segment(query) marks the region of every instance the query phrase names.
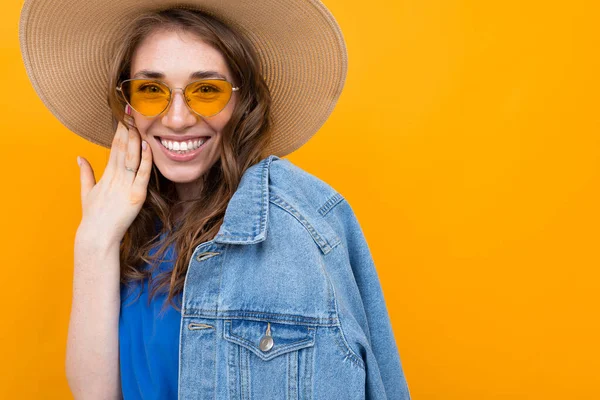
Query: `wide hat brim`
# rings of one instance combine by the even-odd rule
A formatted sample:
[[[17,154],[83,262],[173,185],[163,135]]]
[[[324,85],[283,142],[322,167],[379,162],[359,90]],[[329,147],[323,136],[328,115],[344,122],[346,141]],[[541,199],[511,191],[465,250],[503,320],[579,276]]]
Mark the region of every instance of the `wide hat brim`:
[[[347,51],[341,30],[330,11],[319,0],[262,0],[258,1],[192,0],[25,0],[22,8],[19,27],[20,48],[27,73],[35,90],[47,108],[70,130],[91,142],[110,148],[114,133],[112,114],[107,102],[107,87],[110,59],[116,48],[118,39],[129,22],[140,12],[171,7],[198,9],[215,16],[245,35],[254,46],[260,61],[264,77],[272,96],[273,139],[268,149],[264,149],[263,154],[274,154],[281,157],[301,147],[319,130],[331,113],[343,89],[347,71]]]

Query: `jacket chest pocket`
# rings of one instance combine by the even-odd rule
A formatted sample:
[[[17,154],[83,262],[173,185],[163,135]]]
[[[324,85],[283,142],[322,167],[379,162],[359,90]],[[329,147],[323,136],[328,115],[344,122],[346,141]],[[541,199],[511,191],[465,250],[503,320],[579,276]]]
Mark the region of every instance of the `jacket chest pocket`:
[[[230,400],[268,399],[295,400],[312,400],[314,350],[316,326],[310,325],[274,323],[266,320],[229,319],[224,321],[224,338],[227,342],[228,361],[227,372]]]

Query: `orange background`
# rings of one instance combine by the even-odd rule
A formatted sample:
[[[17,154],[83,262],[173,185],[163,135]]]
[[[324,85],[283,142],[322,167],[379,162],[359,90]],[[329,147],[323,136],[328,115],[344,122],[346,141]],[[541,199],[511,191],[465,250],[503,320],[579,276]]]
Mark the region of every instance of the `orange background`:
[[[334,186],[353,206],[362,225],[377,266],[413,399],[597,399],[600,364],[598,308],[600,198],[599,35],[600,5],[595,1],[574,0],[567,2],[530,1],[422,0],[387,1],[325,0],[345,33],[349,55],[349,75],[339,104],[320,132],[288,159]],[[39,399],[71,398],[63,369],[72,288],[73,238],[81,216],[77,154],[88,158],[100,178],[108,157],[108,150],[87,142],[66,129],[45,108],[28,81],[18,47],[18,22],[21,0],[4,0],[1,7],[5,22],[0,27],[2,98],[3,155],[0,159],[4,221],[2,242],[4,259],[2,300],[4,312],[0,334],[0,398]]]

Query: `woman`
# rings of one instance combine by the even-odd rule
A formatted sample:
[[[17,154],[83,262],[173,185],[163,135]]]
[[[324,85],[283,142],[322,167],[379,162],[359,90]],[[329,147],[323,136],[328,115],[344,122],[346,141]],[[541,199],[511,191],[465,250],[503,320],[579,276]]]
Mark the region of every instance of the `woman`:
[[[280,157],[300,147],[315,133],[329,115],[343,87],[346,71],[345,45],[336,22],[321,2],[301,0],[215,3],[198,0],[181,7],[180,3],[127,0],[115,4],[60,0],[47,9],[43,0],[29,0],[24,4],[20,29],[21,47],[27,71],[40,97],[65,125],[88,140],[111,147],[109,161],[99,182],[86,159],[80,161],[82,220],[76,234],[74,288],[66,364],[68,382],[75,398],[248,399],[410,399],[377,274],[362,231],[348,203],[333,187]],[[100,122],[110,118],[115,135],[108,135]],[[107,100],[96,94],[107,83]],[[58,37],[63,57],[55,57]]]

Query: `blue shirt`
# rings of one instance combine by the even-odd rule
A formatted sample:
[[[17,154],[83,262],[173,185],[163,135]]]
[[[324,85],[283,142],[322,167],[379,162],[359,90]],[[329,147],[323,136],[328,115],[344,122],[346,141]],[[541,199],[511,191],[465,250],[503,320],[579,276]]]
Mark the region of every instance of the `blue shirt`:
[[[157,293],[148,306],[148,280],[144,279],[143,286],[127,287],[121,283],[121,308],[119,322],[119,345],[122,393],[125,400],[140,399],[177,399],[179,338],[181,314],[170,305],[163,314],[159,315],[167,295],[163,293]],[[165,260],[153,274],[154,277],[159,273],[173,268],[173,263]],[[172,254],[173,246],[167,249],[164,260],[175,259]],[[174,300],[176,304],[181,305],[181,294],[179,298]],[[149,253],[154,254],[159,244]],[[140,297],[136,301],[140,288],[142,292]],[[149,268],[147,263],[143,269]],[[161,240],[165,237],[163,233]]]

